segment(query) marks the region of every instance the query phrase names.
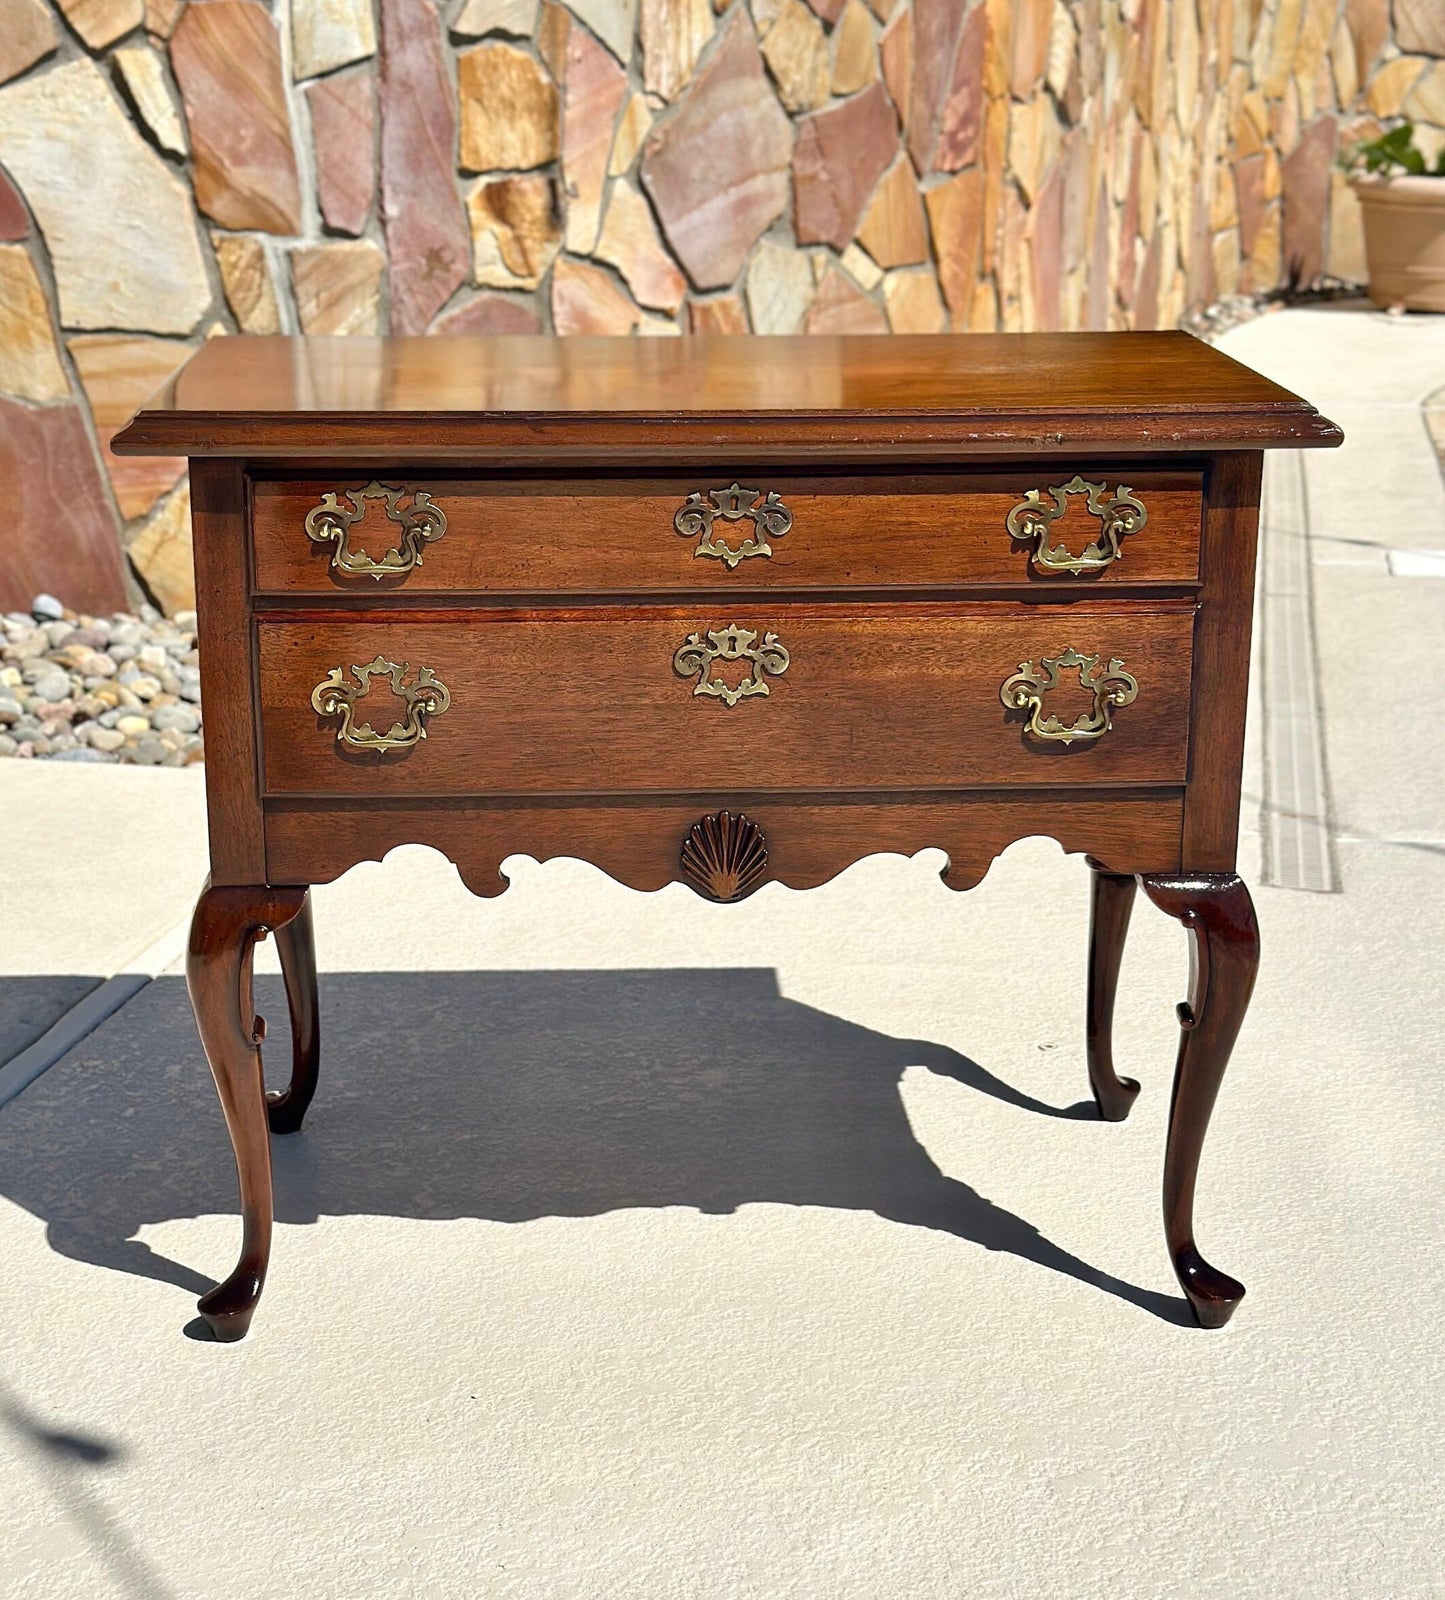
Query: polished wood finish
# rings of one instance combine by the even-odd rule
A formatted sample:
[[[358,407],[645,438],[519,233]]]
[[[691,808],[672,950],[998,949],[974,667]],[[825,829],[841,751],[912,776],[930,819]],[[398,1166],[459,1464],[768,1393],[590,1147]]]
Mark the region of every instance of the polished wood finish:
[[[256,338],[208,343],[112,443],[115,453],[390,462],[420,459],[508,465],[572,458],[600,462],[831,460],[853,465],[865,456],[901,460],[1028,455],[1049,458],[1076,452],[1172,454],[1340,443],[1341,432],[1301,399],[1187,334],[1163,333],[916,336],[697,337],[679,340],[533,337],[354,339]]]
[[[239,463],[204,459],[190,462],[191,509],[198,616],[198,647],[205,664],[205,761],[211,881],[216,884],[253,884],[266,882],[262,811],[258,796],[259,754],[255,732],[255,662],[246,592],[249,585],[248,530],[244,473]]]
[[[1118,1076],[1114,1068],[1112,1045],[1113,1018],[1121,962],[1136,889],[1134,876],[1111,872],[1091,857],[1091,926],[1088,964],[1086,1054],[1091,1090],[1102,1119],[1115,1122],[1125,1120],[1141,1089],[1138,1080]]]
[[[1040,573],[1030,560],[1030,548],[1007,533],[1007,516],[1029,489],[1046,490],[1075,476],[1068,462],[1040,471],[891,473],[872,477],[803,475],[737,464],[734,471],[659,478],[607,475],[576,479],[397,474],[383,481],[410,496],[423,489],[447,517],[446,533],[425,548],[422,563],[411,572],[379,579],[335,570],[332,547],[308,539],[304,520],[327,492],[364,486],[354,473],[298,479],[259,476],[251,483],[257,593],[277,596],[346,594],[370,601],[384,595],[676,594],[698,591],[1007,587],[1055,591],[1074,583],[1084,592],[1148,585],[1194,585],[1198,579],[1203,473],[1160,470],[1136,463],[1078,463],[1090,481],[1128,486],[1148,511],[1145,526],[1122,540],[1120,560],[1089,574]],[[729,487],[735,480],[745,487],[776,492],[792,515],[792,527],[769,540],[770,555],[748,555],[729,568],[719,557],[696,555],[699,537],[679,535],[673,519],[690,495]],[[397,525],[372,501],[350,542],[378,560],[398,538]],[[1076,494],[1053,530],[1080,550],[1098,536],[1102,525]],[[718,520],[714,531],[736,549],[754,524]]]
[[[187,983],[207,1059],[213,1073],[235,1153],[241,1197],[243,1237],[240,1259],[229,1276],[199,1300],[198,1309],[218,1341],[233,1341],[245,1336],[266,1278],[273,1223],[272,1174],[260,1046],[265,1032],[263,1020],[255,1015],[252,994],[253,949],[257,941],[300,915],[307,901],[304,888],[207,886],[199,899],[191,925],[187,962]]]
[[[946,852],[945,883],[967,889],[1013,840],[1042,834],[1094,866],[1086,1039],[1089,1079],[1102,1117],[1122,1119],[1139,1088],[1114,1070],[1113,1012],[1135,881],[1189,932],[1194,961],[1171,1108],[1164,1180],[1165,1238],[1188,1303],[1205,1327],[1225,1322],[1244,1290],[1198,1255],[1192,1205],[1205,1129],[1255,976],[1258,936],[1247,892],[1234,873],[1262,449],[1339,443],[1340,431],[1305,402],[1182,333],[857,339],[211,340],[112,448],[191,456],[213,873],[193,925],[187,980],[237,1156],[244,1234],[240,1263],[200,1308],[219,1338],[244,1334],[265,1277],[271,1226],[269,1135],[297,1128],[316,1087],[319,1037],[307,889],[406,843],[441,850],[476,894],[501,893],[508,856],[580,856],[638,890],[682,881],[720,899],[772,882],[811,888],[873,852]],[[450,524],[406,576],[339,578],[303,530],[310,507],[373,480],[436,497]],[[1004,525],[1012,504],[1077,474],[1143,495],[1151,515],[1102,573],[1041,576]],[[1068,649],[1121,659],[1139,685],[1097,741],[1041,742],[999,698],[1005,678]],[[452,696],[409,749],[368,752],[337,744],[338,720],[311,707],[316,685],[379,657],[435,671]],[[733,483],[782,493],[795,519],[767,558],[703,559],[672,524],[683,498]],[[731,625],[777,636],[790,658],[758,694],[727,707],[673,666],[685,638]],[[278,932],[294,1045],[290,1085],[266,1097],[251,1001],[251,950],[265,929]],[[1068,724],[1089,705],[1067,672],[1046,707]],[[385,729],[387,694],[364,717]],[[742,666],[717,668],[736,689]]]
[[[298,1132],[317,1088],[320,1046],[318,985],[311,906],[308,892],[294,918],[274,929],[285,986],[291,1027],[293,1058],[291,1080],[285,1089],[268,1091],[266,1109],[271,1132],[279,1134]]]
[[[742,810],[765,832],[769,880],[797,889],[820,887],[865,855],[942,850],[948,858],[942,881],[960,891],[977,886],[1001,851],[1020,837],[1048,836],[1068,852],[1088,853],[1106,862],[1164,872],[1178,870],[1182,799],[1180,790],[1090,792],[1054,789],[925,796],[759,795],[738,788],[684,797],[577,797],[560,801],[521,797],[450,800],[283,800],[267,806],[268,869],[277,881],[305,876],[312,883],[331,881],[362,860],[379,859],[403,843],[425,843],[453,861],[463,882],[476,896],[496,896],[508,887],[501,863],[514,854],[545,860],[584,853],[587,860],[627,887],[650,892],[679,879],[679,851],[689,828],[706,811]]]
[[[1188,750],[1192,611],[1039,610],[902,612],[883,606],[822,609],[769,601],[758,605],[531,613],[458,621],[376,614],[302,623],[263,620],[258,627],[266,795],[678,792],[690,789],[905,789],[1052,784],[1183,784]],[[428,721],[426,741],[406,750],[376,753],[348,750],[312,708],[311,691],[333,667],[370,662],[376,656],[431,670],[450,690],[450,709]],[[1138,701],[1113,713],[1113,728],[1095,741],[1045,742],[1025,733],[1023,716],[1000,703],[1000,686],[1026,661],[1056,655],[1068,647],[1122,660],[1140,684]],[[785,673],[765,679],[769,692],[728,707],[673,670],[674,653],[690,635],[733,625],[777,635],[792,657]],[[399,712],[390,691],[377,685],[359,705],[382,728]],[[1087,708],[1075,674],[1048,697],[1071,719]],[[743,663],[719,674],[735,684],[748,672]]]
[[[1243,763],[1253,609],[1253,589],[1263,457],[1257,454],[1220,456],[1211,467],[1205,515],[1204,581],[1195,625],[1194,728],[1191,782],[1186,801],[1184,849],[1190,866],[1200,871],[1232,872],[1235,865]]]
[[[1181,1033],[1171,1104],[1164,1170],[1163,1199],[1166,1238],[1177,1277],[1202,1327],[1219,1328],[1228,1321],[1246,1292],[1241,1284],[1204,1261],[1195,1244],[1193,1213],[1196,1181],[1204,1140],[1217,1095],[1256,980],[1259,952],[1257,919],[1249,891],[1237,874],[1142,875],[1140,884],[1156,906],[1182,923],[1191,937],[1189,999],[1178,1007]]]

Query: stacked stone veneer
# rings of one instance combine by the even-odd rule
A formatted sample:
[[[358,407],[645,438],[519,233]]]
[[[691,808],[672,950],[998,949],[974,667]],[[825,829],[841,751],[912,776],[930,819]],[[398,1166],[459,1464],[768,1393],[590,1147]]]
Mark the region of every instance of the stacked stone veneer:
[[[0,0],[0,599],[1,610],[46,587],[91,610],[120,604],[135,577],[169,610],[190,603],[188,508],[180,460],[118,461],[105,448],[115,429],[205,337],[230,332],[770,333],[1158,327],[1223,294],[1331,273],[1363,276],[1358,214],[1334,162],[1341,143],[1402,114],[1421,122],[1430,149],[1445,141],[1445,0],[950,0],[447,0],[96,0]]]

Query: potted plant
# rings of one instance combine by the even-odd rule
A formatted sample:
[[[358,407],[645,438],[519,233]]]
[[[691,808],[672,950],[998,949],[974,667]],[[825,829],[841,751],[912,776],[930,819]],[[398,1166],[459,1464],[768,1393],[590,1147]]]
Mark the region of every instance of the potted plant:
[[[1431,167],[1415,143],[1413,123],[1407,122],[1354,147],[1346,161],[1352,173],[1351,184],[1361,204],[1371,300],[1382,307],[1445,312],[1445,148]]]

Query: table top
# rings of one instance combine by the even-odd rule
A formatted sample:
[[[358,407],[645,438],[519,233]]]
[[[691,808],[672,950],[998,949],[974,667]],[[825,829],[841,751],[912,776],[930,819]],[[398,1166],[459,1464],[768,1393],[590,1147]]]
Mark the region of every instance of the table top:
[[[1161,332],[994,335],[622,338],[524,336],[371,338],[227,337],[210,340],[112,443],[116,454],[333,457],[393,451],[448,459],[485,449],[520,458],[604,451],[615,457],[721,445],[840,458],[871,448],[904,447],[921,456],[1103,449],[1157,452],[1339,444],[1342,434],[1307,402],[1188,334]]]

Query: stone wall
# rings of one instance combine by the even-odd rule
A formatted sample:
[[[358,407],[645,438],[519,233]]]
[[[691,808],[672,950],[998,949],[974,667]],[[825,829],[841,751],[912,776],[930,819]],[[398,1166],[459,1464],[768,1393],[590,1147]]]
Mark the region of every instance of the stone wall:
[[[1228,292],[1363,270],[1357,210],[1334,165],[1338,147],[1381,119],[1415,117],[1432,149],[1445,139],[1445,2],[1436,0],[800,0],[446,0],[111,0],[0,0],[0,481],[8,492],[0,550],[0,608],[24,604],[43,587],[92,610],[120,604],[137,577],[166,609],[190,601],[188,509],[180,460],[116,461],[104,446],[118,426],[203,338],[234,331],[672,333],[1157,327]]]

